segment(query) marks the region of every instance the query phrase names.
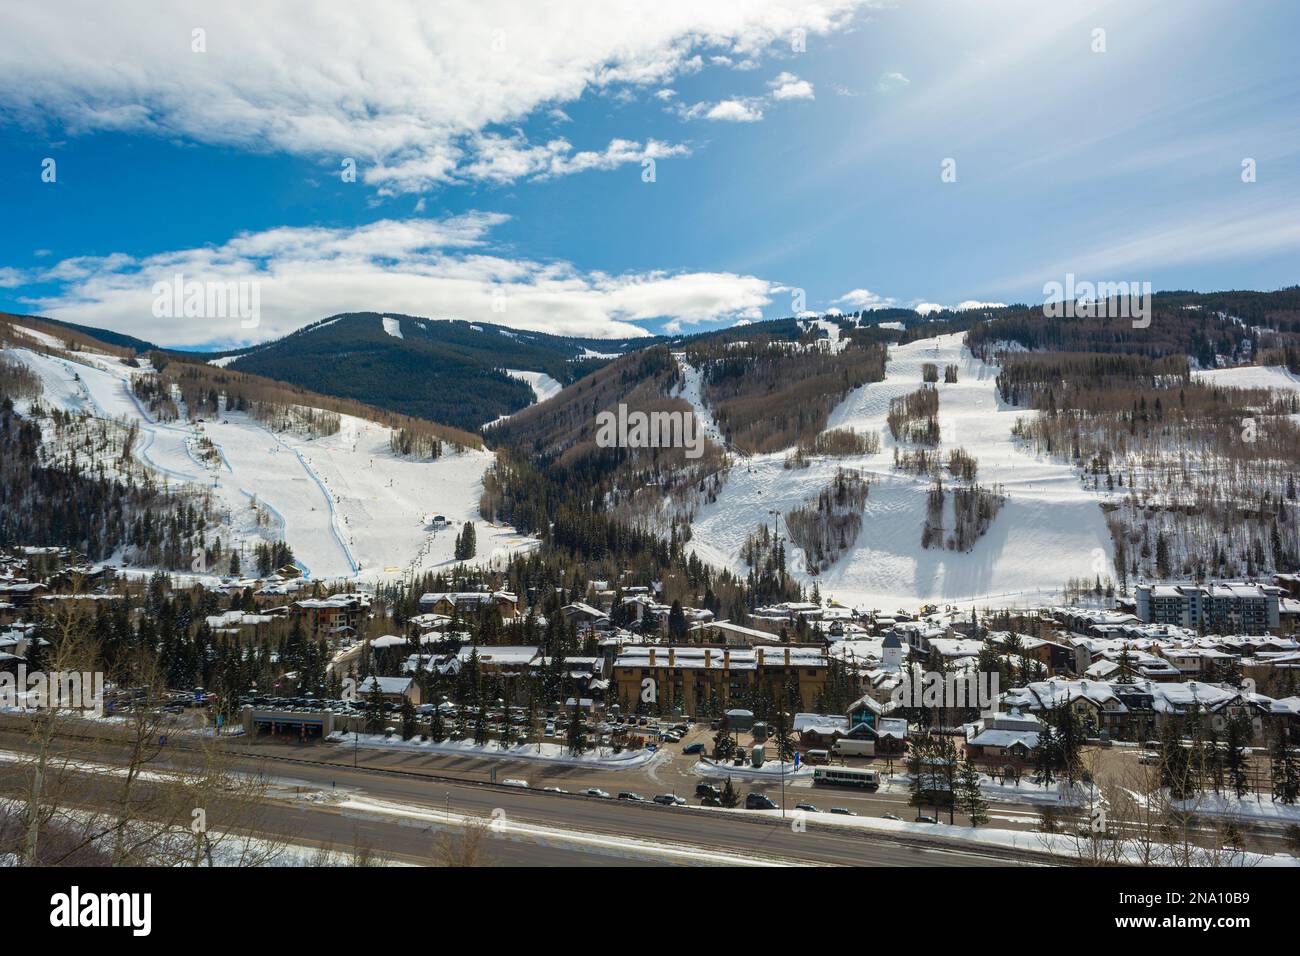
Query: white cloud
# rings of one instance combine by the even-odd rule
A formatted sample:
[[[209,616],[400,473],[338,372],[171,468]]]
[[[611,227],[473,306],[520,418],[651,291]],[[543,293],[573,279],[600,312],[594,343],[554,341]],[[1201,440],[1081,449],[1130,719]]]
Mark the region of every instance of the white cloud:
[[[833,301],[855,310],[873,310],[897,307],[899,302],[891,297],[885,297],[865,288],[858,288],[846,293]]]
[[[689,106],[680,103],[674,110],[681,119],[689,121],[698,120],[706,120],[728,122],[757,122],[763,119],[763,98],[748,98],[736,97],[714,103],[702,101]]]
[[[892,308],[909,308],[923,315],[941,311],[964,311],[974,309],[1003,307],[1006,303],[965,300],[954,306],[940,304],[923,300],[913,300],[905,303],[893,297],[883,296],[865,288],[859,288],[846,293],[833,301],[854,310],[871,311]]]
[[[763,112],[761,102],[753,99],[746,99],[736,98],[718,102],[705,111],[704,118],[717,121],[746,122],[754,122],[763,119]]]
[[[904,74],[897,72],[889,72],[882,75],[876,86],[878,92],[884,94],[889,94],[900,91],[910,85],[910,81]]]
[[[813,85],[808,81],[801,79],[791,72],[782,72],[773,80],[767,84],[772,90],[772,98],[777,101],[792,100],[814,100],[814,92]]]
[[[335,168],[343,157],[355,158],[367,182],[385,191],[414,191],[480,172],[496,180],[514,167],[524,174],[541,164],[553,175],[606,166],[602,162],[553,165],[544,155],[550,145],[513,146],[534,158],[503,160],[493,132],[593,93],[617,93],[620,88],[658,85],[704,66],[701,52],[751,65],[798,27],[820,36],[847,27],[866,0],[762,0],[736,5],[667,0],[653,4],[580,0],[553,5],[517,0],[484,0],[471,4],[430,4],[409,0],[372,4],[331,4],[294,0],[259,6],[255,18],[240,4],[212,4],[197,13],[179,5],[104,4],[98,0],[70,0],[56,5],[4,7],[0,15],[0,110],[38,130],[58,122],[70,133],[112,129],[306,156]],[[199,24],[206,32],[206,52],[192,52],[191,31]],[[613,144],[591,151],[606,156]]]
[[[32,281],[52,284],[57,290],[23,299],[34,311],[51,317],[126,332],[166,345],[200,344],[241,345],[273,338],[333,313],[352,311],[379,311],[494,322],[516,328],[595,337],[622,337],[646,334],[637,322],[666,320],[687,324],[760,318],[778,285],[758,277],[719,272],[657,272],[618,274],[582,271],[567,261],[513,259],[494,249],[489,234],[509,218],[503,214],[473,212],[450,219],[382,220],[354,228],[286,227],[241,234],[221,245],[171,251],[140,258],[117,255],[64,260],[39,275],[18,276],[17,288]],[[196,282],[257,282],[263,324],[252,332],[240,328],[238,319],[170,319],[152,317],[153,284],[172,281],[177,274]],[[504,313],[492,307],[503,301]]]

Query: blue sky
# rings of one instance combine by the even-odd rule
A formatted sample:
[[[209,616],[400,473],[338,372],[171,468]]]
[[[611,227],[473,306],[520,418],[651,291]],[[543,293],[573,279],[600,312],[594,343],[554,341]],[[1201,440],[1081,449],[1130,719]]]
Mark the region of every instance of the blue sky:
[[[562,333],[621,336],[641,330],[691,330],[791,314],[794,289],[804,289],[807,310],[1041,300],[1043,283],[1065,277],[1150,281],[1157,288],[1276,288],[1300,282],[1300,74],[1291,44],[1300,32],[1300,8],[1288,2],[1131,2],[760,0],[742,5],[665,2],[540,5],[353,5],[326,16],[313,4],[195,6],[66,2],[0,16],[0,308],[114,328],[170,345],[240,345],[271,337],[334,312],[361,309],[486,320]],[[153,283],[179,272],[188,280],[258,282],[263,320],[251,331],[218,316],[185,320],[152,315]],[[352,157],[357,181],[343,182],[340,163]],[[55,182],[41,181],[45,159],[55,160]],[[1244,160],[1254,160],[1255,182],[1242,182]],[[644,159],[654,159],[654,182],[643,182]]]

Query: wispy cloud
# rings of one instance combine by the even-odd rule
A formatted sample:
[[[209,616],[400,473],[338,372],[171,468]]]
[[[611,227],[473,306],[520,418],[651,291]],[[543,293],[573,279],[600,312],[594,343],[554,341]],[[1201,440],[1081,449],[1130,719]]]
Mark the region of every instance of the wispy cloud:
[[[889,72],[882,75],[875,86],[878,93],[885,94],[890,94],[898,92],[910,85],[910,81],[908,77],[898,72]]]

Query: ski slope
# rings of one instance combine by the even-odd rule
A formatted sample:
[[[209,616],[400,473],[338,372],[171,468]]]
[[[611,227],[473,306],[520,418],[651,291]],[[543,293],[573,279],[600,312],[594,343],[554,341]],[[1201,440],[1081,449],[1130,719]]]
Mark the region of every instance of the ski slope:
[[[560,392],[564,387],[547,373],[523,370],[503,369],[504,374],[524,382],[530,386],[538,403],[544,402]]]
[[[1269,388],[1281,391],[1300,391],[1300,378],[1283,366],[1242,366],[1231,368],[1192,371],[1192,375],[1195,380],[1208,385],[1235,388]]]
[[[840,467],[858,469],[872,479],[859,538],[831,567],[814,578],[806,575],[803,552],[792,543],[787,544],[787,565],[807,586],[816,581],[823,595],[854,605],[891,610],[927,603],[961,603],[1000,599],[1013,603],[1053,599],[1068,579],[1110,575],[1112,547],[1097,496],[1083,489],[1078,475],[1069,465],[1024,451],[1009,433],[1017,417],[1028,413],[1002,404],[994,387],[998,369],[971,356],[961,345],[961,333],[891,347],[885,380],[855,389],[830,415],[827,427],[879,432],[882,450],[876,455],[813,459],[808,469],[784,468],[785,452],[736,459],[716,502],[704,506],[693,526],[692,548],[701,559],[746,573],[741,553],[745,539],[760,524],[772,525],[777,518],[821,492]],[[978,460],[977,482],[986,487],[1002,484],[1008,500],[969,553],[920,547],[929,480],[893,470],[894,443],[885,424],[890,399],[920,389],[925,362],[959,365],[958,382],[938,385],[942,459],[953,448],[963,447]],[[953,528],[951,494],[945,514],[945,528]],[[945,471],[945,487],[953,487]]]
[[[139,461],[168,482],[208,487],[224,511],[221,540],[251,546],[258,540],[286,540],[308,575],[316,579],[389,579],[452,564],[455,536],[464,521],[476,521],[478,560],[493,559],[537,545],[508,527],[487,526],[477,514],[483,474],[494,458],[487,450],[448,451],[436,461],[399,457],[389,449],[390,428],[352,416],[342,416],[339,433],[321,438],[272,431],[246,413],[230,411],[216,419],[196,423],[155,421],[136,400],[130,388],[131,375],[149,368],[131,369],[110,356],[82,353],[89,366],[19,348],[5,352],[32,367],[43,383],[42,404],[137,424],[141,435],[133,450]],[[220,464],[208,465],[194,452],[203,437],[212,442],[220,454]],[[431,512],[446,516],[447,526],[435,530],[424,521]]]

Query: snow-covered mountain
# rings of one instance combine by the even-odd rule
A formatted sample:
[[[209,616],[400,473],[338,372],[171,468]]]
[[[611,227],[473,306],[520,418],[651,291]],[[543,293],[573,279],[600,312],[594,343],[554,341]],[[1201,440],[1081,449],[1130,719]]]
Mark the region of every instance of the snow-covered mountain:
[[[391,427],[355,415],[339,414],[337,431],[319,437],[292,430],[275,430],[246,411],[225,408],[220,415],[194,420],[161,421],[132,392],[132,378],[153,373],[149,363],[81,349],[74,360],[21,347],[8,347],[1,354],[30,368],[40,379],[43,394],[24,405],[111,420],[138,431],[131,453],[157,481],[204,490],[213,497],[222,523],[208,533],[227,546],[247,550],[260,541],[287,541],[300,565],[313,578],[389,579],[451,564],[456,532],[465,521],[482,522],[477,512],[483,474],[494,458],[485,448],[448,448],[436,459],[398,455],[391,449]],[[489,559],[537,545],[509,527],[478,524],[478,559]],[[35,343],[60,348],[65,343],[47,333],[15,327]]]
[[[973,357],[961,346],[961,334],[951,334],[890,347],[885,380],[857,388],[831,413],[826,430],[845,429],[881,435],[880,451],[870,455],[810,456],[807,468],[787,467],[787,452],[742,457],[734,465],[715,502],[703,507],[693,526],[692,549],[701,559],[745,574],[743,542],[762,523],[786,533],[785,515],[819,496],[841,468],[857,470],[870,481],[858,538],[830,567],[814,576],[807,573],[808,556],[793,542],[788,547],[788,568],[807,584],[817,583],[823,595],[851,604],[888,609],[928,602],[944,604],[996,597],[1033,599],[1059,593],[1065,580],[1109,573],[1111,546],[1098,495],[1084,489],[1073,467],[1026,451],[1010,434],[1016,418],[1026,413],[1000,402],[994,383],[998,369]],[[886,422],[891,400],[919,390],[925,365],[957,365],[957,382],[936,382],[941,440],[936,449],[942,461],[952,449],[963,448],[978,462],[978,484],[1002,488],[1006,502],[969,552],[921,546],[932,480],[894,468],[894,451],[909,446],[892,438]],[[955,518],[950,494],[942,526],[951,531]]]

